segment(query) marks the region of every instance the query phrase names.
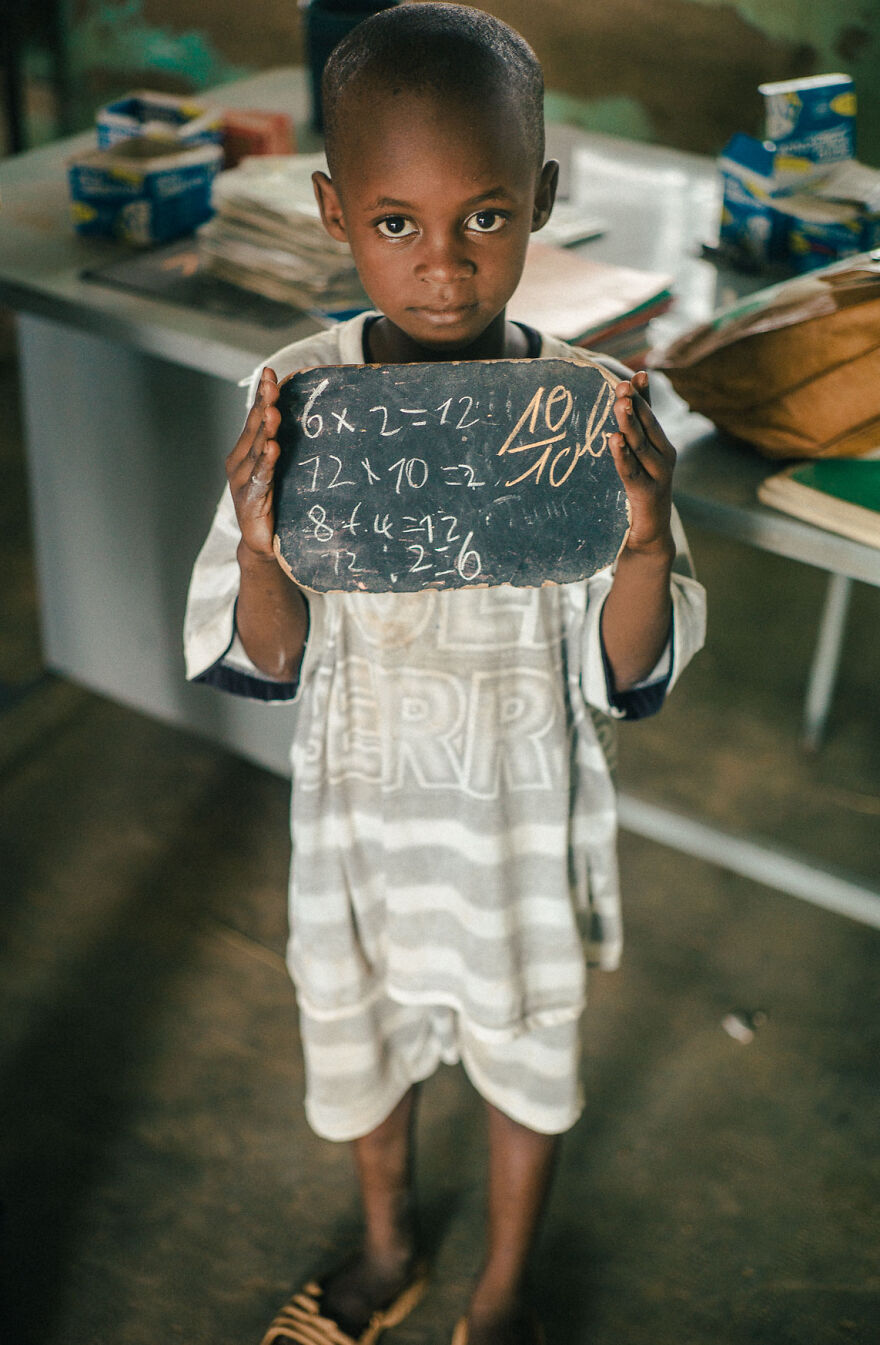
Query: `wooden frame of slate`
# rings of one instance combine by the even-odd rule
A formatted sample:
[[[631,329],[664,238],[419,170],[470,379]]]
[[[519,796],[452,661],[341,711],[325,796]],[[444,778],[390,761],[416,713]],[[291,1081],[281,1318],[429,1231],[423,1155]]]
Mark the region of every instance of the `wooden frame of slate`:
[[[414,592],[428,587],[459,588],[508,584],[529,587],[578,581],[614,562],[630,527],[627,501],[607,441],[617,427],[612,411],[616,379],[600,367],[556,359],[325,367],[299,372],[282,381],[279,395],[281,456],[276,477],[276,555],[285,570],[302,589],[317,592]]]

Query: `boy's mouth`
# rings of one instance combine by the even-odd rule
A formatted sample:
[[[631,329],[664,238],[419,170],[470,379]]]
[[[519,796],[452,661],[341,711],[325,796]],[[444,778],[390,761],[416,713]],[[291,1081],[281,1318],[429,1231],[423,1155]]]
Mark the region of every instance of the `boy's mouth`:
[[[478,305],[474,303],[465,305],[426,307],[418,307],[411,310],[431,323],[439,326],[454,325],[468,318],[476,309]]]

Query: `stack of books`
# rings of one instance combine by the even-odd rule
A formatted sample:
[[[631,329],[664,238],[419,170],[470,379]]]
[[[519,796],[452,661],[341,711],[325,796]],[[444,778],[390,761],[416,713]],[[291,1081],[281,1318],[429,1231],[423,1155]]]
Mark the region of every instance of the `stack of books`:
[[[649,322],[668,310],[673,301],[670,276],[587,259],[570,250],[535,241],[530,244],[521,282],[508,306],[508,316],[574,344],[615,357],[636,370],[643,367],[650,349]]]
[[[880,459],[873,454],[861,459],[824,459],[798,463],[765,479],[758,488],[759,499],[765,504],[803,520],[869,546],[880,547]]]
[[[310,178],[315,170],[327,171],[323,155],[256,156],[244,159],[238,166],[216,176],[211,199],[216,213],[198,232],[199,263],[205,270],[264,297],[310,311],[337,316],[369,306],[359,282],[348,246],[330,238],[322,226]]]

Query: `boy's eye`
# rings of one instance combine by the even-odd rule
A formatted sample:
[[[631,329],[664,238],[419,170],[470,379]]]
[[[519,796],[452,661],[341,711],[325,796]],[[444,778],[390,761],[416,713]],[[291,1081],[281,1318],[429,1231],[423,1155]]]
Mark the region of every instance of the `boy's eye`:
[[[488,233],[497,231],[506,223],[507,217],[503,214],[495,210],[483,210],[472,215],[466,222],[466,227],[480,233]]]
[[[382,218],[377,225],[379,231],[383,236],[397,238],[407,236],[415,232],[416,228],[413,222],[406,217],[398,215]]]

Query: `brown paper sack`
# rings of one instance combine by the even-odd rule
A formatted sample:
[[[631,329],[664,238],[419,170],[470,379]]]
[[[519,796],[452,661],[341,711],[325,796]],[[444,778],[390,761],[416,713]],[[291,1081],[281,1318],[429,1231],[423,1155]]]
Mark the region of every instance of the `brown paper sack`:
[[[688,333],[650,361],[652,367],[662,370],[692,409],[709,417],[718,427],[753,444],[766,458],[855,457],[880,446],[880,250],[763,290],[719,314],[711,322]]]

